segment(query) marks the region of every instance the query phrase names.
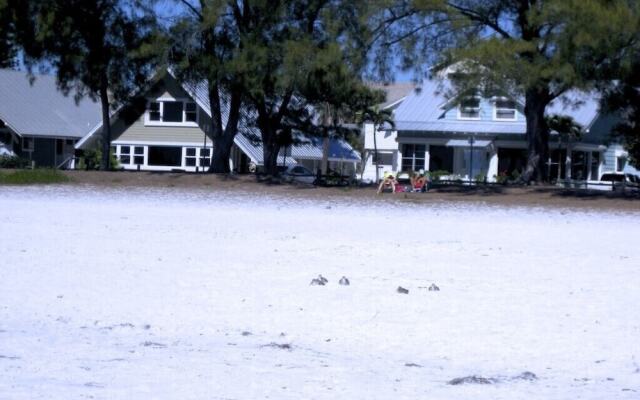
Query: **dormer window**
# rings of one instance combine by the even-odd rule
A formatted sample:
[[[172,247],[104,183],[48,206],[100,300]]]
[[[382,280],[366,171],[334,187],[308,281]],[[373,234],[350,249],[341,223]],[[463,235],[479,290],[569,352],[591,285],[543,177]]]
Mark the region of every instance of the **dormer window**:
[[[153,101],[149,101],[145,115],[145,125],[156,126],[160,126],[164,125],[171,126],[197,126],[198,117],[197,106],[194,102],[185,100],[167,99],[158,99]]]
[[[494,112],[494,120],[501,120],[514,121],[517,119],[516,108],[516,104],[514,101],[505,99],[498,99],[495,101]]]
[[[458,115],[459,119],[465,119],[480,120],[480,99],[477,97],[467,97],[460,102],[459,111]]]

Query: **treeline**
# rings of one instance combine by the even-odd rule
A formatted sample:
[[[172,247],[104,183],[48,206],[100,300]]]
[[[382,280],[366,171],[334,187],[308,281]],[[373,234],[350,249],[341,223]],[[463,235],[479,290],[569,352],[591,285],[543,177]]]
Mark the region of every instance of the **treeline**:
[[[416,80],[448,74],[455,81],[455,97],[481,92],[486,95],[501,94],[523,99],[529,157],[523,180],[547,180],[549,126],[544,112],[549,104],[573,89],[601,91],[605,106],[618,112],[624,123],[618,129],[629,149],[632,163],[640,159],[638,83],[640,4],[632,0],[389,0],[360,1],[328,0],[165,0],[160,2],[135,0],[0,0],[0,66],[11,67],[21,62],[27,67],[45,63],[57,73],[60,88],[68,93],[100,99],[103,107],[103,168],[108,168],[109,111],[148,84],[153,72],[169,66],[182,81],[207,82],[212,116],[209,129],[214,141],[213,172],[228,172],[228,156],[242,117],[240,110],[248,110],[261,133],[266,172],[277,175],[277,155],[281,147],[291,143],[295,129],[327,137],[346,133],[344,121],[376,120],[374,104],[381,102],[381,93],[369,89],[364,80],[392,81],[398,68],[413,72]]]

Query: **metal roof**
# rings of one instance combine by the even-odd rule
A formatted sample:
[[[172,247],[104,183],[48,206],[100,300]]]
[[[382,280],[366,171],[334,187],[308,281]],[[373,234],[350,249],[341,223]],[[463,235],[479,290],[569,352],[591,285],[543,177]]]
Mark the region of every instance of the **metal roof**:
[[[470,141],[466,139],[452,139],[447,141],[446,146],[451,147],[472,147],[472,145]],[[473,147],[481,148],[482,147],[486,147],[492,143],[492,141],[488,140],[474,140],[473,143]]]
[[[251,126],[256,117],[255,112],[243,109],[234,143],[240,148],[258,165],[263,165],[263,151],[259,130],[255,127]],[[298,132],[295,138],[295,143],[291,148],[291,157],[295,159],[322,159],[322,138],[308,136]],[[329,161],[341,161],[360,162],[360,156],[347,142],[339,138],[332,138],[330,142],[329,155]],[[211,110],[208,95],[208,86],[205,81],[186,83],[181,86],[187,91],[207,114],[211,117]],[[222,117],[224,126],[228,118],[228,102],[222,101]],[[290,157],[287,157],[287,165],[296,164],[293,160],[289,161]],[[278,162],[283,163],[285,158],[280,156]],[[227,96],[222,94],[223,99]]]
[[[286,156],[286,165],[292,165],[296,164],[296,160],[322,160],[322,138],[311,138],[299,133],[295,139],[297,141],[290,147],[290,156]],[[241,124],[239,131],[234,139],[234,143],[257,165],[264,165],[262,142],[260,142],[260,133],[257,129]],[[340,139],[330,139],[329,157],[329,161],[360,162],[360,155],[346,142]],[[278,158],[278,164],[284,164],[284,156],[280,155]]]
[[[507,122],[490,120],[454,121],[442,119],[445,112],[454,106],[446,96],[447,91],[453,86],[447,79],[441,81],[431,80],[425,80],[418,90],[412,91],[396,110],[395,115],[396,129],[400,131],[429,131],[452,132],[513,134],[524,134],[526,130],[526,121]],[[558,114],[572,117],[579,124],[585,128],[589,128],[599,113],[599,98],[593,93],[582,92],[574,90],[553,101],[547,109],[547,115]],[[522,105],[522,99],[516,100]]]
[[[234,144],[240,148],[256,165],[264,165],[263,147],[261,143],[257,142],[255,138],[260,136],[258,131],[257,133],[255,129],[239,129],[239,130],[234,139]],[[286,161],[286,165],[294,165],[298,163],[290,156],[285,158],[283,155],[279,155],[277,161],[278,165],[283,165]]]
[[[260,141],[260,131],[252,125],[256,118],[255,112],[245,108],[241,110],[241,116],[238,127],[238,132],[233,142],[254,162],[259,165],[263,165],[263,150]],[[322,159],[322,139],[310,137],[298,132],[297,142],[291,149],[291,157],[302,159]],[[208,94],[208,86],[205,80],[197,82],[188,82],[180,83],[182,88],[194,99],[201,109],[211,118],[211,109]],[[360,156],[344,139],[337,138],[330,140],[329,161],[342,161],[357,162],[361,160]],[[101,127],[99,122],[76,146],[81,147],[91,136],[98,133]],[[224,126],[229,118],[228,101],[222,101],[222,119]],[[287,156],[287,165],[297,164],[294,160]],[[177,81],[174,73],[168,68],[168,76]],[[278,163],[284,163],[284,157],[279,157]],[[224,93],[221,93],[223,100],[227,97]]]
[[[84,136],[101,121],[101,108],[99,103],[85,97],[77,103],[72,95],[66,96],[58,89],[55,76],[46,75],[37,75],[31,84],[27,72],[0,69],[0,119],[16,133],[22,136],[57,137],[80,138]]]
[[[402,100],[412,92],[416,87],[416,83],[411,82],[393,83],[394,84],[374,83],[372,82],[367,84],[370,88],[384,91],[386,95],[385,102],[380,105],[380,107],[385,108],[392,106]]]

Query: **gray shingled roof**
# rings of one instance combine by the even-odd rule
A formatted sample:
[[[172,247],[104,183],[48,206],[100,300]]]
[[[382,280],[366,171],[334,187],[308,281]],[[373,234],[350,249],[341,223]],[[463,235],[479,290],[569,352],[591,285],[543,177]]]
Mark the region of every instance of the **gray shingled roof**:
[[[30,83],[26,72],[10,70],[0,70],[0,117],[16,134],[32,136],[82,138],[101,121],[101,109],[99,104],[87,98],[83,99],[77,104],[72,95],[66,96],[57,89],[55,77],[47,75],[36,75],[33,84]]]

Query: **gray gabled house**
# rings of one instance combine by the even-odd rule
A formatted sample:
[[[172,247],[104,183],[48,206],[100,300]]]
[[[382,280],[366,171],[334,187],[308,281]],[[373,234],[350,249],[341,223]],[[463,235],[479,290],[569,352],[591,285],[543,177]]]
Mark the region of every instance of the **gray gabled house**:
[[[170,71],[161,71],[156,76],[149,89],[142,94],[144,104],[140,107],[123,107],[112,115],[112,150],[119,162],[120,167],[127,170],[172,171],[200,171],[210,165],[212,154],[212,138],[209,130],[211,114],[208,98],[208,89],[205,82],[193,84],[179,82]],[[231,170],[240,173],[253,172],[263,166],[263,153],[259,131],[252,122],[253,117],[247,110],[243,110],[229,161]],[[281,151],[278,161],[280,165],[290,165],[301,164],[315,171],[322,158],[322,140],[299,134],[297,143]],[[346,174],[353,174],[361,156],[343,139],[332,139],[330,143],[329,156],[330,167]],[[82,150],[94,147],[101,134],[102,126],[101,123],[75,144],[77,149]],[[228,117],[227,110],[223,109],[223,124]]]
[[[122,107],[112,112],[112,151],[118,159],[120,168],[130,170],[173,171],[201,171],[209,166],[212,154],[212,139],[208,130],[211,111],[208,103],[207,86],[204,82],[197,84],[180,83],[169,71],[160,71],[142,96],[145,104]],[[0,70],[0,154],[13,154],[32,161],[36,167],[74,168],[74,156],[88,149],[96,148],[102,131],[102,119],[100,105],[87,97],[76,102],[72,95],[66,96],[58,90],[54,76],[36,75],[32,81],[24,71]],[[264,163],[259,131],[251,124],[251,117],[245,110],[233,147],[230,161],[231,169],[238,173],[252,172]],[[315,170],[322,158],[322,143],[320,139],[297,135],[302,140],[282,151],[278,161],[280,165],[301,164]],[[360,160],[359,154],[344,140],[335,139],[330,142],[329,159],[332,168],[352,174]]]
[[[66,96],[58,90],[55,77],[47,75],[37,75],[30,78],[24,71],[0,70],[0,154],[13,154],[29,160],[37,167],[69,167],[72,162],[77,142],[96,127],[101,120],[100,104],[87,98],[76,101],[72,95]]]

